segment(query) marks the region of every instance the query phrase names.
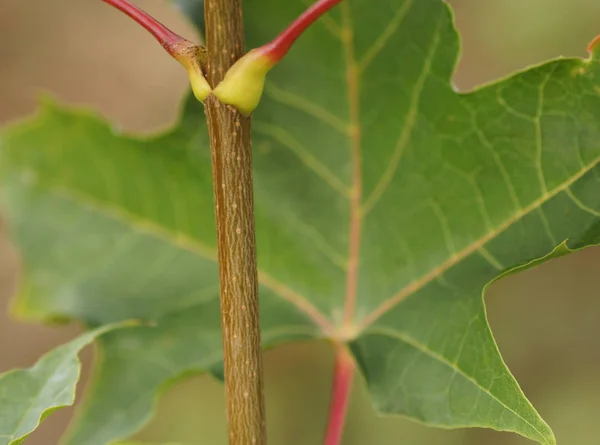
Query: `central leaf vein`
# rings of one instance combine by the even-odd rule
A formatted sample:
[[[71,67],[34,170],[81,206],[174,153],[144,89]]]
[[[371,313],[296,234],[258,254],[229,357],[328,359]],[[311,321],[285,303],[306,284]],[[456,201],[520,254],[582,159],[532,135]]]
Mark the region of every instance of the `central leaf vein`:
[[[350,202],[350,216],[348,250],[348,269],[346,281],[346,291],[344,309],[344,326],[348,327],[353,325],[358,286],[359,262],[362,218],[360,206],[362,198],[362,154],[360,116],[359,69],[356,59],[354,45],[354,31],[349,3],[341,3],[343,26],[342,42],[344,49],[346,65],[347,98],[348,102],[350,126],[351,130],[350,139],[350,150],[352,170],[352,190]]]

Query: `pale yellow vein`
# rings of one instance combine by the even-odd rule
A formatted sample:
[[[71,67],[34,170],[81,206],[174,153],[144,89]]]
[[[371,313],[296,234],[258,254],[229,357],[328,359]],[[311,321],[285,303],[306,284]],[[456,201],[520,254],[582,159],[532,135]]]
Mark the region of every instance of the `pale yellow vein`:
[[[335,129],[346,136],[350,136],[350,124],[326,109],[308,99],[285,90],[278,87],[270,82],[265,85],[265,91],[266,95],[275,101],[300,111]]]
[[[448,219],[437,202],[430,200],[429,205],[433,211],[440,224],[448,253],[452,256],[456,251],[456,249]]]
[[[480,246],[477,250],[480,255],[491,265],[496,269],[502,272],[505,268],[484,246]]]
[[[570,199],[582,210],[596,216],[600,217],[600,211],[597,210],[590,207],[585,204],[578,198],[574,194],[568,187],[565,191],[565,192]]]
[[[545,440],[546,435],[539,430],[537,426],[532,423],[525,417],[520,414],[491,392],[489,388],[483,387],[475,378],[468,374],[456,364],[437,352],[432,350],[427,346],[416,339],[407,334],[388,327],[387,328],[379,327],[378,328],[369,330],[369,333],[382,335],[394,338],[413,347],[422,353],[439,362],[447,366],[477,387],[482,392],[486,394],[504,408],[520,419],[528,425],[538,434],[538,438]],[[533,407],[517,385],[515,389],[519,391],[522,396],[522,399],[533,411]],[[550,431],[549,427],[544,424],[548,429]]]
[[[343,270],[347,270],[348,264],[347,260],[343,255],[336,251],[314,226],[307,224],[291,212],[286,212],[284,216],[286,223],[311,240],[315,248],[320,251],[336,266]]]
[[[406,0],[403,4],[397,11],[380,36],[376,40],[371,47],[368,48],[365,52],[362,58],[358,63],[359,72],[364,72],[375,58],[384,48],[390,39],[398,29],[408,14],[413,4],[414,0]]]
[[[497,227],[461,250],[441,264],[420,277],[416,279],[381,304],[368,315],[364,319],[361,324],[361,328],[364,329],[375,322],[377,319],[401,302],[407,297],[422,289],[431,282],[439,275],[444,273],[476,251],[520,220],[526,215],[536,210],[549,200],[561,192],[565,190],[591,170],[600,162],[600,157],[598,157],[587,166],[548,193],[544,194],[539,198],[513,215]]]
[[[90,196],[63,186],[47,186],[49,192],[110,218],[121,222],[136,230],[146,233],[156,238],[193,253],[212,262],[217,262],[216,249],[201,242],[184,233],[164,228],[152,221],[111,204],[109,204]],[[258,269],[259,283],[270,289],[277,295],[285,300],[307,316],[313,323],[321,328],[323,332],[329,334],[334,331],[330,321],[305,297],[290,288],[265,272]]]
[[[486,230],[490,230],[493,226],[492,221],[486,206],[484,196],[475,177],[469,177],[468,180],[474,192],[476,200],[478,204],[479,211],[485,225]]]
[[[351,9],[348,3],[342,3],[341,8],[342,18],[344,25],[344,31],[342,41],[345,57],[348,109],[348,116],[352,130],[349,142],[352,176],[352,190],[349,202],[350,212],[348,240],[348,267],[346,277],[346,289],[344,301],[344,325],[343,330],[349,330],[353,329],[358,290],[362,221],[360,206],[362,198],[363,188],[362,155],[360,115],[360,77],[355,56],[354,27]]]
[[[556,239],[551,229],[551,227],[548,219],[541,206],[536,209],[536,210],[539,214],[541,222],[542,220],[542,225],[547,236],[549,238],[553,245],[557,245],[558,244]]]
[[[368,214],[373,208],[386,190],[394,176],[407,146],[408,146],[413,130],[417,120],[419,105],[427,77],[430,73],[433,60],[436,52],[441,40],[441,26],[438,20],[438,25],[427,54],[423,64],[422,70],[412,91],[408,113],[399,138],[395,146],[393,154],[386,168],[379,181],[363,205],[361,210],[363,215]]]
[[[350,188],[345,184],[326,166],[322,163],[288,132],[280,127],[264,122],[254,120],[253,125],[254,130],[259,133],[264,135],[269,136],[277,141],[287,148],[301,160],[304,165],[342,195],[343,197],[348,198],[350,195]]]
[[[496,99],[499,105],[503,108],[510,114],[520,119],[524,120],[528,122],[535,122],[535,116],[531,116],[521,112],[517,110],[507,103],[504,98],[503,93],[506,87],[498,87],[496,90]]]
[[[543,167],[543,147],[542,132],[541,119],[543,114],[544,98],[546,86],[550,79],[552,74],[551,70],[547,75],[539,87],[537,109],[536,117],[534,121],[535,126],[536,154],[537,173],[542,193],[547,193],[547,184]]]
[[[507,188],[510,197],[517,211],[521,210],[522,208],[518,195],[507,169],[498,153],[492,143],[488,140],[483,131],[478,128],[476,122],[474,122],[475,132],[483,146],[489,149],[493,159],[501,174]]]

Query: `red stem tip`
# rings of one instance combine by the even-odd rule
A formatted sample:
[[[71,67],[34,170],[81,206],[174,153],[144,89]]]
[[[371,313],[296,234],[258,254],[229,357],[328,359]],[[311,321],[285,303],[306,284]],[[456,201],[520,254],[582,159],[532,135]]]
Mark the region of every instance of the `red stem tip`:
[[[299,17],[290,24],[285,30],[269,43],[260,48],[261,52],[270,58],[273,63],[279,62],[287,53],[293,44],[303,32],[319,18],[336,5],[342,0],[318,0]]]
[[[108,4],[123,12],[142,26],[155,37],[158,42],[172,55],[175,55],[174,52],[176,45],[187,41],[167,28],[167,27],[127,0],[101,0]]]
[[[599,35],[589,44],[588,48],[588,52],[592,53],[596,48],[596,46],[600,44],[600,35]]]

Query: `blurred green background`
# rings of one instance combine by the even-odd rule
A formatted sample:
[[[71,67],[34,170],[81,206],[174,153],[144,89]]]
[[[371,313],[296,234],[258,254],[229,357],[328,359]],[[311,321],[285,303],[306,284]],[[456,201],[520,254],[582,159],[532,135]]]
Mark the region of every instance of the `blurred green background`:
[[[65,102],[98,110],[108,119],[131,132],[155,132],[175,121],[179,104],[187,89],[185,74],[142,29],[97,0],[0,0],[0,124],[32,113],[40,93],[47,90]],[[600,445],[600,435],[597,426],[600,407],[600,306],[598,278],[600,274],[600,249],[589,249],[493,284],[486,298],[490,320],[504,357],[530,399],[555,430],[560,445]],[[562,55],[585,57],[587,44],[600,30],[600,2],[596,0],[453,0],[458,26],[463,38],[463,52],[454,83],[464,91],[532,64]],[[319,444],[326,419],[332,362],[331,349],[327,343],[289,345],[266,353],[267,398],[270,444],[303,445]],[[183,445],[226,445],[223,387],[205,375],[174,384],[158,402],[158,417],[138,437],[147,442],[171,442]],[[477,429],[449,431],[431,429],[400,418],[379,418],[371,407],[361,379],[357,377],[343,445],[439,445],[524,445],[530,443],[514,435]],[[17,271],[15,252],[0,236],[0,371],[30,365],[44,352],[78,333],[79,326],[49,328],[10,321],[7,314],[8,299]],[[71,409],[53,414],[26,443],[33,445],[55,445],[69,420]],[[193,36],[192,27],[164,0],[140,0],[136,2],[184,35]],[[91,350],[84,352],[84,384],[89,372]]]

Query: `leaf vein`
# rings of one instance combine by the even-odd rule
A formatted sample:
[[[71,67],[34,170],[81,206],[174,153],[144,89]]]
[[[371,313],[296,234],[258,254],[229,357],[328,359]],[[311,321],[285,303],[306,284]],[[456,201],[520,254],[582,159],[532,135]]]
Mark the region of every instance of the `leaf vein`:
[[[216,250],[212,247],[208,246],[184,233],[169,230],[139,215],[136,215],[116,206],[105,203],[90,196],[67,188],[63,186],[47,186],[49,192],[62,197],[114,220],[123,222],[139,231],[144,232],[158,239],[165,241],[215,263],[217,262]],[[258,269],[259,283],[270,289],[277,295],[295,307],[316,325],[320,327],[325,333],[331,333],[333,329],[331,322],[304,296],[291,289],[267,273]]]
[[[541,206],[536,209],[539,214],[545,232],[548,238],[549,238],[553,245],[558,245],[556,238],[553,233],[551,228],[550,223],[542,207]]]
[[[545,436],[536,426],[500,399],[488,389],[484,387],[473,377],[464,371],[454,363],[442,355],[432,350],[416,339],[407,334],[388,327],[385,328],[379,327],[378,328],[369,330],[369,334],[378,334],[394,338],[411,346],[420,351],[424,354],[434,359],[454,370],[454,372],[459,374],[464,378],[472,383],[500,405],[506,410],[510,412],[528,425],[543,439]]]
[[[477,127],[476,123],[474,123],[475,127],[475,131],[479,139],[484,146],[490,150],[494,162],[500,171],[510,197],[517,211],[521,211],[523,207],[521,203],[511,178],[504,163],[491,142],[486,136],[484,132]]]
[[[337,251],[315,227],[305,223],[292,212],[286,212],[285,215],[286,223],[311,240],[315,248],[322,252],[333,264],[343,270],[347,270],[348,265],[345,257]]]
[[[301,162],[310,170],[318,176],[345,198],[348,199],[351,193],[347,185],[340,179],[326,166],[311,154],[309,150],[305,147],[287,131],[278,126],[259,121],[254,121],[253,126],[256,131],[264,135],[271,137],[294,153]]]
[[[359,72],[364,72],[379,53],[383,50],[390,39],[398,29],[408,14],[415,0],[406,0],[402,6],[398,10],[395,15],[388,24],[380,36],[377,38],[372,46],[368,48],[362,58],[358,63]]]
[[[357,64],[354,43],[354,29],[350,7],[346,1],[340,5],[344,26],[344,30],[342,42],[345,56],[348,109],[351,127],[350,142],[350,152],[352,172],[352,189],[350,197],[350,215],[348,241],[348,267],[346,277],[346,290],[344,300],[344,326],[352,326],[354,323],[358,286],[361,235],[362,227],[361,202],[363,190],[361,133],[360,116],[360,75]]]
[[[537,109],[536,116],[534,121],[535,125],[536,157],[536,162],[539,181],[542,193],[547,193],[547,183],[543,167],[543,141],[541,120],[543,115],[545,90],[546,86],[555,70],[550,70],[546,75],[539,87]]]
[[[561,192],[568,188],[587,173],[593,170],[600,161],[600,157],[596,157],[586,168],[582,169],[568,179],[521,210],[517,212],[494,230],[487,233],[464,248],[441,264],[419,278],[413,281],[391,297],[382,303],[363,319],[361,326],[364,329],[372,324],[384,314],[400,303],[407,297],[422,289],[436,278],[482,247],[501,233],[509,228],[526,215],[536,210],[549,200]]]
[[[582,210],[595,216],[596,216],[600,217],[600,211],[594,209],[590,207],[585,204],[578,198],[575,195],[570,188],[565,188],[565,192],[569,198],[573,201],[574,204]]]
[[[502,271],[506,269],[500,261],[496,259],[494,255],[488,250],[483,246],[482,246],[477,249],[477,250],[480,255],[491,265],[496,269],[499,271]]]
[[[435,200],[431,199],[429,204],[433,211],[440,224],[442,231],[447,250],[450,255],[454,255],[456,252],[456,245],[455,245],[451,229],[447,218],[440,206]]]
[[[350,124],[323,107],[304,97],[300,96],[278,87],[272,82],[268,82],[265,87],[265,92],[268,97],[279,103],[302,112],[329,126],[346,136],[350,136]]]
[[[374,189],[366,200],[361,209],[363,216],[368,214],[374,207],[387,189],[395,174],[405,151],[410,141],[413,130],[417,122],[418,112],[421,98],[427,78],[430,73],[433,60],[441,41],[441,20],[438,20],[437,26],[429,49],[424,60],[422,69],[412,91],[407,115],[406,119],[394,148],[392,156],[389,161],[386,168]]]

